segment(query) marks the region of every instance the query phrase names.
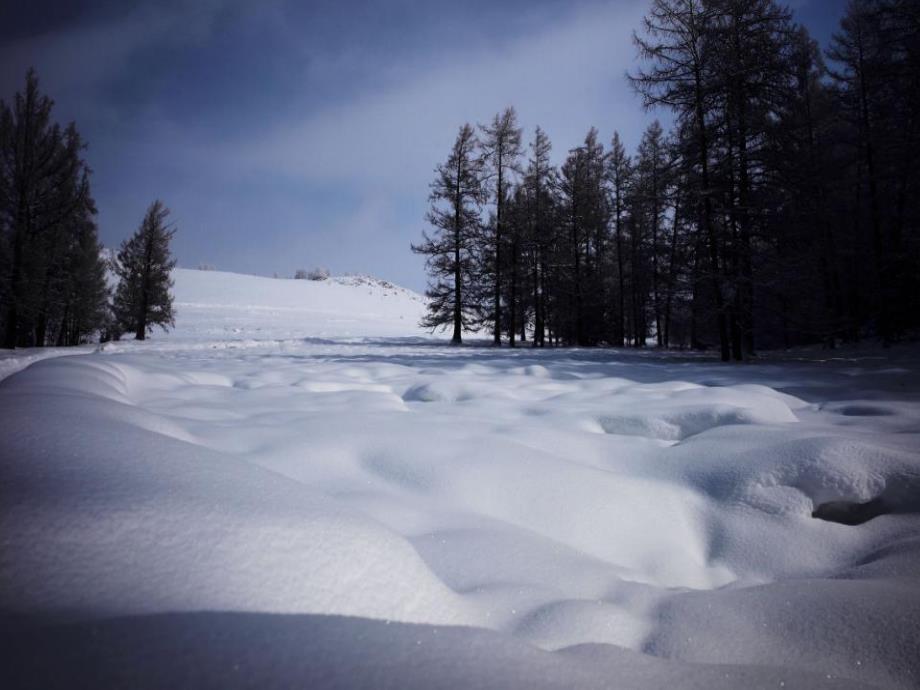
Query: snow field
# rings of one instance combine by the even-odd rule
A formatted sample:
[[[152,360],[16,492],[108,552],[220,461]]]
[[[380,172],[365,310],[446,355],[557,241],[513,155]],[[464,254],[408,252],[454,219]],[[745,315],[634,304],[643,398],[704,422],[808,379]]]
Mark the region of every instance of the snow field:
[[[456,349],[431,340],[371,338],[379,324],[359,318],[342,340],[327,340],[333,326],[312,316],[331,309],[324,296],[272,331],[259,316],[261,307],[296,307],[271,293],[240,302],[249,278],[204,272],[176,285],[180,306],[177,333],[142,344],[118,342],[93,354],[42,360],[0,383],[3,548],[0,552],[0,611],[80,624],[105,618],[206,611],[332,615],[433,626],[473,626],[498,633],[458,632],[459,645],[481,644],[480,664],[538,665],[524,643],[555,653],[552,677],[563,668],[592,688],[616,670],[654,686],[675,671],[638,653],[682,663],[680,679],[709,688],[717,676],[709,664],[726,664],[726,688],[745,676],[756,686],[785,679],[812,688],[818,678],[837,688],[852,682],[887,687],[913,687],[918,679],[920,579],[920,367],[911,352],[897,366],[871,360],[724,367],[699,359],[604,351]],[[810,512],[826,500],[866,501],[881,494],[892,512],[854,528],[814,519]],[[370,298],[393,305],[383,336],[416,306],[410,295],[372,286]],[[356,650],[422,635],[403,625],[388,637],[366,620]],[[273,290],[326,288],[305,282],[257,279]],[[451,647],[437,646],[415,669],[421,679]],[[295,624],[302,634],[336,625],[308,616]],[[340,313],[361,315],[364,292],[347,300]],[[315,328],[299,340],[287,336],[298,318]],[[158,618],[141,618],[135,634],[158,629]],[[461,663],[445,678],[467,678]],[[240,618],[247,625],[262,626],[262,618]]]
[[[169,337],[170,342],[211,341],[231,346],[269,339],[301,341],[304,337],[345,339],[370,335],[378,337],[402,337],[427,335],[417,324],[427,308],[424,298],[413,292],[386,282],[363,276],[332,277],[323,281],[277,279],[220,272],[177,269],[173,273],[176,302],[176,329]]]

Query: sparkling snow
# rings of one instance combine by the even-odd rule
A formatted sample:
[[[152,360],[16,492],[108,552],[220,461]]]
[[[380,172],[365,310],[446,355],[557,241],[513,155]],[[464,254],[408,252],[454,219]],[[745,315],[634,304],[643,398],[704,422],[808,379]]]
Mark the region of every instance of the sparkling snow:
[[[915,686],[920,682],[920,363],[916,348],[834,355],[819,351],[742,366],[723,365],[704,357],[603,350],[452,348],[416,327],[425,302],[411,291],[367,278],[299,281],[177,270],[177,329],[142,343],[131,341],[74,351],[17,351],[0,358],[0,446],[3,490],[0,598],[5,642],[23,653],[15,672],[49,686],[61,679],[38,659],[64,646],[61,669],[98,675],[110,684],[142,685],[139,672],[166,685],[199,673],[221,687],[314,684],[336,687],[734,687]],[[881,495],[891,512],[855,527],[813,519],[811,510],[827,500],[865,501]],[[218,649],[233,650],[244,671],[229,674]]]

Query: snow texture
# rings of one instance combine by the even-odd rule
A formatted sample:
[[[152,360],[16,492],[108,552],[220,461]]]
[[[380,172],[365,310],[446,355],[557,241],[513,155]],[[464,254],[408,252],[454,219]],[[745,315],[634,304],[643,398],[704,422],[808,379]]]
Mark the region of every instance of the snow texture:
[[[303,687],[916,687],[920,681],[920,358],[915,348],[833,357],[817,351],[744,366],[725,366],[702,356],[596,350],[453,348],[417,328],[424,300],[402,288],[361,276],[314,282],[176,270],[177,329],[142,343],[124,341],[70,355],[17,351],[0,360],[1,481],[0,640],[13,661],[3,668],[13,687],[132,686]],[[815,519],[811,512],[831,501],[866,502],[881,497],[882,514],[856,527]]]

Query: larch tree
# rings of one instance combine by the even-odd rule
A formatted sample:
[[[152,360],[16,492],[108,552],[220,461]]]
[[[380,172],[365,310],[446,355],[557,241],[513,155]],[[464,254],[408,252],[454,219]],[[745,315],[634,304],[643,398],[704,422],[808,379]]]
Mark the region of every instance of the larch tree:
[[[653,331],[660,347],[718,348],[723,360],[743,360],[759,348],[820,343],[827,347],[875,334],[885,343],[914,336],[920,322],[920,5],[914,0],[851,0],[824,63],[816,43],[778,0],[653,0],[636,43],[643,66],[629,78],[647,107],[666,107],[674,114],[674,128],[667,134],[654,122],[631,158],[616,135],[605,154],[593,129],[582,145],[570,150],[559,171],[549,163],[549,141],[539,129],[527,171],[517,169],[519,142],[513,109],[495,117],[480,150],[490,215],[472,252],[474,267],[462,288],[476,308],[469,326],[490,329],[496,342],[508,331],[512,345],[532,329],[534,345],[642,345]]]
[[[155,324],[163,328],[174,325],[173,298],[170,291],[173,285],[170,273],[177,263],[170,253],[170,242],[176,231],[176,227],[170,227],[167,223],[169,211],[161,201],[156,200],[149,207],[140,226],[134,235],[123,242],[118,253],[115,270],[120,279],[115,293],[114,309],[121,328],[127,331],[134,331],[136,340],[144,340]]]
[[[426,269],[429,275],[429,283],[426,294],[429,299],[427,314],[422,322],[422,326],[433,329],[452,325],[452,344],[462,344],[462,330],[472,325],[472,316],[475,310],[475,296],[472,292],[477,240],[479,235],[480,208],[484,198],[481,162],[478,155],[479,143],[474,130],[469,124],[464,124],[460,129],[452,150],[446,162],[437,166],[435,178],[430,187],[429,201],[431,205],[426,218],[433,228],[433,233],[423,232],[423,242],[412,245],[412,252],[426,256]]]
[[[627,202],[632,174],[632,164],[618,133],[614,132],[607,160],[607,172],[611,201],[611,215],[614,238],[614,248],[616,255],[616,274],[617,280],[616,301],[617,305],[614,312],[613,344],[622,348],[625,339],[626,297],[626,278],[625,245],[624,241],[627,206]]]
[[[722,258],[711,184],[711,151],[712,123],[709,117],[713,98],[712,77],[713,65],[711,41],[716,14],[711,5],[699,0],[653,0],[652,6],[644,19],[644,35],[635,34],[634,38],[640,56],[648,65],[629,77],[633,87],[642,95],[646,108],[660,106],[670,108],[695,136],[695,162],[699,169],[699,186],[695,197],[701,208],[701,224],[706,243],[712,292],[715,306],[722,361],[728,361],[731,355],[722,272]]]
[[[851,212],[868,231],[874,274],[867,277],[870,297],[867,307],[877,315],[877,332],[886,344],[903,337],[908,327],[916,325],[919,297],[917,237],[920,233],[918,218],[918,159],[920,155],[920,45],[920,10],[914,0],[851,0],[827,53],[837,91],[836,104],[851,134],[850,168],[853,181],[852,188],[864,202]]]
[[[40,92],[38,79],[34,71],[28,72],[24,91],[16,94],[12,104],[0,103],[0,304],[0,331],[3,347],[42,346],[61,341],[60,334],[70,316],[66,308],[76,300],[85,305],[89,321],[81,319],[81,326],[63,339],[67,344],[80,341],[105,324],[95,316],[103,313],[106,296],[96,278],[104,269],[100,253],[87,251],[86,236],[95,234],[95,205],[89,190],[89,169],[82,157],[85,146],[73,123],[63,128],[52,120],[53,100]]]
[[[106,262],[101,260],[102,247],[99,241],[95,222],[89,217],[84,222],[75,224],[70,235],[60,300],[57,305],[58,313],[54,321],[56,330],[53,342],[59,346],[71,346],[83,343],[95,332],[105,328],[109,318],[109,291],[106,279]]]
[[[559,200],[561,228],[564,232],[562,243],[566,274],[559,286],[569,304],[567,319],[563,320],[566,340],[579,345],[595,344],[600,338],[604,302],[599,269],[607,232],[607,215],[606,162],[602,144],[597,140],[597,131],[591,127],[582,145],[571,150],[561,168],[557,188]]]
[[[753,257],[756,236],[765,223],[769,201],[764,197],[767,191],[764,166],[769,140],[765,135],[777,113],[793,96],[794,68],[791,55],[797,33],[791,20],[791,11],[772,0],[711,0],[715,15],[711,31],[713,113],[719,123],[717,149],[722,176],[717,187],[722,188],[721,203],[725,213],[725,245],[723,273],[732,299],[726,303],[732,355],[737,361],[754,353],[754,305],[757,286]]]
[[[641,271],[650,278],[646,284],[650,288],[651,306],[658,347],[664,346],[663,261],[665,243],[662,238],[670,171],[670,162],[668,158],[668,146],[659,122],[655,120],[648,127],[644,133],[637,152],[635,195],[636,202],[641,210],[636,219],[642,226],[642,246],[638,251],[642,261],[637,263],[636,269]],[[644,303],[649,295],[643,295],[639,303]]]
[[[537,126],[533,140],[530,145],[531,154],[522,183],[525,189],[528,206],[529,234],[526,242],[530,259],[532,280],[531,286],[534,321],[533,346],[545,347],[547,319],[548,264],[555,226],[553,221],[555,202],[554,191],[556,183],[556,171],[550,162],[551,143],[545,131]]]
[[[504,209],[515,173],[519,172],[519,160],[522,155],[522,130],[517,124],[515,108],[509,107],[494,117],[490,126],[480,126],[482,134],[481,148],[486,179],[494,185],[491,193],[494,203],[495,215],[489,232],[484,233],[485,247],[481,257],[486,264],[481,273],[491,282],[491,306],[486,296],[483,307],[484,318],[493,321],[493,341],[496,346],[501,344],[503,276],[504,260],[502,253],[506,240],[504,236]],[[514,342],[514,323],[509,328],[510,341]]]

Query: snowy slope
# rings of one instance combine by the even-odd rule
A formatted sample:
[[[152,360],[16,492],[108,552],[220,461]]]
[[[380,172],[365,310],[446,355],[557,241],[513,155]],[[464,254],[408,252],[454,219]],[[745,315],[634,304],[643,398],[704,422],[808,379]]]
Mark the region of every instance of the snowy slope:
[[[307,339],[330,339],[340,342],[358,342],[379,337],[430,338],[439,336],[418,326],[426,307],[426,298],[410,290],[370,276],[334,276],[324,281],[279,279],[233,273],[176,268],[172,273],[176,326],[166,331],[156,327],[150,337],[155,347],[236,348],[258,346],[267,343],[299,343]],[[14,351],[0,350],[0,380],[41,359],[92,352],[96,346],[83,346],[76,348],[20,348]],[[104,345],[109,350],[139,349],[151,346],[134,343],[130,333],[123,342]],[[110,282],[113,287],[117,279],[110,274]]]
[[[357,278],[315,283],[177,270],[177,329],[146,342],[122,341],[90,354],[42,360],[0,382],[3,546],[0,557],[0,642],[13,652],[12,686],[417,687],[916,687],[920,672],[920,354],[914,349],[727,367],[703,357],[610,351],[453,348],[421,335],[415,324],[423,302],[410,292]],[[887,513],[856,527],[816,520],[811,510],[828,500],[863,501],[882,496]]]
[[[311,337],[318,338],[339,338],[424,335],[417,325],[425,310],[425,299],[416,293],[381,280],[364,276],[333,277],[323,281],[276,279],[222,272],[177,269],[173,272],[177,328],[168,337],[172,339],[285,339]]]

